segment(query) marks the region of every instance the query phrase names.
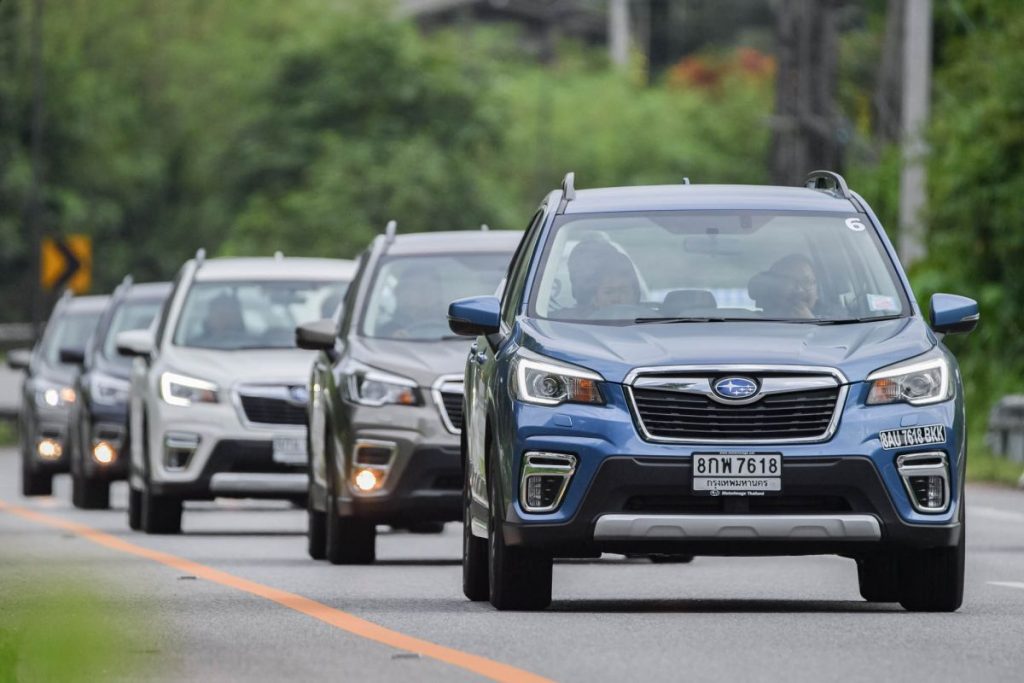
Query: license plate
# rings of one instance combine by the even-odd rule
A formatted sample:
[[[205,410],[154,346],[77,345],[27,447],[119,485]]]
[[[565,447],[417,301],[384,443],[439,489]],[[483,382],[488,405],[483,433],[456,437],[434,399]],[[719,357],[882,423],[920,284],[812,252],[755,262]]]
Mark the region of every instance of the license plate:
[[[274,462],[291,465],[304,465],[307,461],[307,446],[305,437],[274,437],[273,444],[272,458]]]
[[[712,496],[725,495],[763,495],[768,492],[781,492],[782,454],[730,453],[693,454],[693,492]]]
[[[883,449],[892,449],[915,446],[944,443],[947,439],[944,425],[927,425],[878,432]]]

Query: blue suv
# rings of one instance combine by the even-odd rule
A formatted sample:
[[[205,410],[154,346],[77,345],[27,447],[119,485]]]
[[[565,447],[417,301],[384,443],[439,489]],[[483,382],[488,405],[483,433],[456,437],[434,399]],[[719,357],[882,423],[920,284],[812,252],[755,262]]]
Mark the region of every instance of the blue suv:
[[[490,601],[498,609],[542,609],[551,602],[552,559],[618,553],[634,556],[837,554],[857,561],[861,595],[868,601],[898,602],[911,611],[953,611],[961,605],[964,570],[965,411],[959,368],[941,340],[945,334],[971,331],[979,321],[976,301],[953,295],[935,294],[927,316],[919,309],[893,247],[870,207],[835,173],[817,170],[802,187],[688,185],[575,190],[572,173],[539,207],[514,256],[500,297],[465,298],[449,305],[449,325],[455,333],[476,337],[466,365],[463,446],[465,463],[463,580],[467,598]]]

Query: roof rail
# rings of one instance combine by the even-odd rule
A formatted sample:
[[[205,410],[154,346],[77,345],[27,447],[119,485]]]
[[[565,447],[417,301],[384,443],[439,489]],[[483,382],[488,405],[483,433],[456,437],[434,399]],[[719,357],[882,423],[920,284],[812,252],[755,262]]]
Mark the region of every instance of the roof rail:
[[[391,244],[394,240],[396,236],[397,232],[397,220],[389,220],[386,226],[385,231],[385,240],[386,244]]]
[[[567,203],[576,199],[575,180],[575,173],[571,171],[566,173],[563,179],[561,187],[561,198],[557,213],[564,213]]]
[[[202,264],[206,257],[206,252],[205,248],[199,248],[196,252],[194,257],[197,264]]]
[[[831,191],[845,199],[852,199],[852,195],[844,178],[839,174],[835,172],[826,170],[816,170],[809,173],[805,180],[805,187],[812,189]]]

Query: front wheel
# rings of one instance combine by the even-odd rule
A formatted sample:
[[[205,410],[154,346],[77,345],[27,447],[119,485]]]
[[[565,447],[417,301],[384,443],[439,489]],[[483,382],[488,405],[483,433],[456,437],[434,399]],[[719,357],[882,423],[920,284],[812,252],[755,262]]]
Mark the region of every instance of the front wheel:
[[[857,559],[858,579],[860,593],[867,602],[897,602],[900,596],[899,579],[899,567],[897,557],[891,554],[883,554]]]
[[[326,516],[326,559],[332,564],[371,564],[375,559],[376,529],[375,524],[352,517],[342,517],[338,515],[335,494],[329,492]]]
[[[110,482],[103,480],[94,480],[72,474],[72,504],[79,509],[108,509],[110,505],[109,498]]]
[[[155,495],[145,489],[142,493],[142,500],[141,529],[148,534],[177,534],[181,532],[181,524],[183,504],[180,499]]]
[[[539,610],[548,607],[551,601],[553,560],[551,555],[534,549],[506,545],[502,531],[501,500],[498,476],[497,448],[492,444],[489,448],[488,478],[489,506],[488,560],[489,572],[489,596],[491,604],[499,610]]]
[[[27,497],[34,496],[43,496],[52,495],[52,475],[48,473],[37,473],[32,471],[27,465],[23,464],[22,469],[22,495]]]
[[[325,513],[314,509],[310,498],[307,509],[308,524],[307,535],[307,550],[310,557],[315,560],[321,560],[326,558],[326,548],[327,522]]]
[[[471,506],[472,496],[469,481],[469,467],[467,461],[465,468],[463,499],[463,552],[462,556],[463,586],[464,595],[471,601],[484,601],[489,599],[490,593],[488,559],[488,540],[476,537],[472,533],[472,525]]]
[[[142,492],[130,486],[128,497],[128,522],[130,529],[137,531],[142,529]]]

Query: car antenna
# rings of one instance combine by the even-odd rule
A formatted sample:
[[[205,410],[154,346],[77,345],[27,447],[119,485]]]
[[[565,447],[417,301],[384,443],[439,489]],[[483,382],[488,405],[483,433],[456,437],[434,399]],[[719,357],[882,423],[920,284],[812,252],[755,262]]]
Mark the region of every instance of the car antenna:
[[[205,248],[199,248],[195,254],[195,260],[197,263],[197,265],[201,265],[205,260],[206,256],[206,252]]]
[[[576,198],[575,181],[575,173],[571,171],[566,173],[563,179],[561,187],[562,195],[558,210],[559,214],[564,213],[566,207],[568,203]]]
[[[276,261],[280,261],[284,259],[284,255],[283,251],[279,250],[277,250],[274,254],[274,258]]]
[[[480,226],[480,231],[485,232],[486,232],[490,231],[490,227],[487,223],[482,223]]]
[[[683,183],[684,185],[689,186],[691,183],[689,177],[684,177],[683,179]]]
[[[385,230],[385,242],[390,245],[394,240],[396,236],[397,232],[397,221],[392,219],[387,224]]]

